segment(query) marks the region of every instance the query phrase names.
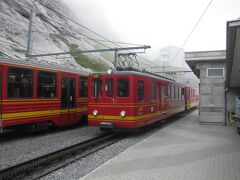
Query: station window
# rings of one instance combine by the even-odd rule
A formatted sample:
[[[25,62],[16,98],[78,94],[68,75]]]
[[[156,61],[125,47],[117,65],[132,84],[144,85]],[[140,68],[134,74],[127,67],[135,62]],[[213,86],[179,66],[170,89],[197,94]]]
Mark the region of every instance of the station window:
[[[39,71],[38,73],[37,84],[37,97],[42,98],[54,98],[56,95],[56,74],[52,72]]]
[[[138,80],[138,93],[137,100],[139,101],[143,101],[144,99],[144,83],[141,79],[139,82]]]
[[[8,73],[8,97],[11,98],[29,98],[33,96],[33,74],[32,70],[20,68],[12,67],[10,67]]]
[[[126,78],[121,78],[117,80],[117,96],[120,97],[128,97],[129,95],[129,80]]]
[[[207,77],[223,77],[224,75],[224,68],[207,68]]]
[[[85,98],[88,97],[88,78],[86,77],[80,77],[80,83],[79,81],[80,85],[79,83],[80,90],[79,88],[79,94],[81,98]]]
[[[113,79],[109,78],[107,79],[106,80],[106,84],[105,89],[107,98],[108,97],[112,97],[114,93]]]
[[[94,79],[92,82],[92,96],[98,98],[96,97],[101,97],[102,95],[102,80],[100,79]]]

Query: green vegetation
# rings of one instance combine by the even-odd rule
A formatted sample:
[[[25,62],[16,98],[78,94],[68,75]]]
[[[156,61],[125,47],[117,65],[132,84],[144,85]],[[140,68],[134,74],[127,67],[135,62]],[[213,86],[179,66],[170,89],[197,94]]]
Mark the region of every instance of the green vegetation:
[[[114,56],[114,52],[102,52],[101,54],[104,58],[110,62],[113,62]]]
[[[104,58],[110,62],[113,62],[114,56],[114,52],[100,52],[100,53]],[[96,48],[99,49],[104,49],[107,48],[99,44],[96,44]]]
[[[87,56],[83,54],[79,53],[78,46],[75,44],[71,44],[69,45],[70,49],[70,52],[71,54],[79,65],[86,68],[89,68],[95,71],[103,71],[107,69],[108,67],[107,65],[103,64],[100,63],[95,61],[95,60],[90,58]]]

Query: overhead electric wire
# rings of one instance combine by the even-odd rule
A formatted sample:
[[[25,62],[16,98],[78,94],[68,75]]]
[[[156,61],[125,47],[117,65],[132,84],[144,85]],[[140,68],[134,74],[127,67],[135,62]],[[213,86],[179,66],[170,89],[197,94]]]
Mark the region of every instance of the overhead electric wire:
[[[179,49],[179,50],[175,56],[174,55],[173,62],[174,62],[177,56],[178,56],[182,49],[185,45],[189,39],[196,28],[197,26],[200,22],[203,17],[212,3],[213,1],[214,0],[210,0],[210,1],[207,6],[204,10],[200,17],[195,24],[193,28],[188,35],[184,41],[182,45]]]
[[[10,47],[10,45],[16,45],[14,46],[18,45],[26,49],[27,47],[21,44],[20,44],[13,42],[9,42],[1,40],[0,41],[0,42],[7,43],[8,43],[8,45],[6,44],[1,44],[1,45],[6,47]],[[48,53],[49,52],[42,50],[38,49],[34,49],[32,50],[44,53]]]
[[[36,2],[50,10],[69,20],[75,23],[81,27],[100,37],[108,41],[110,41],[110,40],[104,37],[98,33],[97,33],[89,28],[72,19],[55,10],[45,5],[41,2],[40,2],[37,0],[36,1]],[[118,44],[114,43],[112,44],[114,44],[118,46],[119,46]]]
[[[69,29],[69,27],[67,27],[59,22],[50,18],[49,18],[45,16],[43,16],[49,20],[54,22],[58,24],[58,25],[62,25],[61,26],[66,28]],[[17,4],[21,6],[30,10],[31,12],[32,10],[32,9],[22,4],[15,2]],[[86,35],[84,35],[79,32],[75,30],[71,29],[71,31],[73,31],[86,37],[89,37]],[[111,48],[101,43],[97,42],[97,43],[101,44],[101,45],[106,47],[109,48]],[[35,10],[34,12],[37,13],[41,14],[39,12]],[[49,8],[46,6],[45,6],[45,7]],[[90,36],[89,39],[91,39]]]
[[[74,20],[70,18],[55,10],[45,5],[37,0],[36,1],[36,2],[47,8],[52,11],[69,20],[75,23],[85,29],[102,38],[109,42],[111,42],[116,45],[116,46],[121,47],[121,46],[114,42],[106,38],[98,33],[97,33],[94,31],[85,26]],[[147,59],[137,55],[137,56],[146,61],[150,62],[151,64],[155,64],[156,66],[156,64],[149,60],[147,60]]]
[[[82,39],[85,40],[90,40],[104,42],[113,43],[122,44],[134,46],[143,46],[143,45],[131,43],[125,42],[111,41],[104,40],[91,38],[86,38],[74,36],[76,38]],[[61,34],[64,35],[69,35],[67,34]],[[85,36],[84,34],[83,36]]]
[[[49,7],[43,4],[38,1],[36,1],[36,2],[50,10],[54,12],[76,24],[85,29],[98,36],[102,38],[107,42],[111,43],[119,47],[122,47],[116,43],[118,43],[119,42],[115,42],[108,39],[85,26],[70,18]],[[140,58],[154,65],[155,64],[156,66],[156,64],[149,60],[138,55],[136,55]],[[66,27],[62,24],[52,19],[45,16],[44,17],[46,18],[57,23],[62,26],[66,28],[70,28],[68,27]],[[91,40],[96,41],[94,42],[99,43],[104,46],[109,48],[111,47],[106,46],[106,45],[99,42],[96,39],[88,37]],[[15,3],[30,10],[31,12],[32,10],[32,9],[22,4],[20,4],[16,2]],[[75,31],[76,33],[81,34],[81,33]],[[88,36],[84,34],[83,36],[87,37]],[[149,65],[145,63],[143,63],[146,65]],[[129,44],[131,43],[127,43],[125,44]],[[39,12],[34,11],[37,13]]]

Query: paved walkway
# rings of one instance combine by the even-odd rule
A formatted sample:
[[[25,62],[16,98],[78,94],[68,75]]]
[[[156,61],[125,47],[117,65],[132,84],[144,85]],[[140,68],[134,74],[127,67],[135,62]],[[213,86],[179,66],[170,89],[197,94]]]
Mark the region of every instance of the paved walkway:
[[[226,126],[202,125],[198,124],[198,111],[194,111],[181,119],[161,129],[157,132],[124,152],[115,157],[95,170],[91,173],[82,178],[82,180],[170,180],[240,180],[240,135],[238,135],[234,127]]]

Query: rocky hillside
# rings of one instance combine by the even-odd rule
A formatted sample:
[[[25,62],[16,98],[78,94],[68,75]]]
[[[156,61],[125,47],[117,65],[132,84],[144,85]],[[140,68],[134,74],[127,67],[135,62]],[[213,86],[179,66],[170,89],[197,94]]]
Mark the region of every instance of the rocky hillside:
[[[71,51],[72,53],[68,55],[45,57],[40,57],[33,59],[39,61],[45,61],[77,67],[87,71],[96,70],[102,70],[112,66],[112,63],[107,60],[99,53],[84,54],[74,53],[79,50],[88,50],[98,48],[103,48],[98,43],[88,39],[89,33],[80,26],[61,16],[57,13],[49,9],[53,9],[65,15],[74,19],[77,19],[65,4],[58,0],[39,0],[40,3],[36,3],[36,14],[33,38],[33,54],[54,53]],[[16,1],[8,0],[1,0],[0,3],[0,55],[16,58],[26,58],[25,56],[30,14],[32,6],[32,0],[20,0]]]

